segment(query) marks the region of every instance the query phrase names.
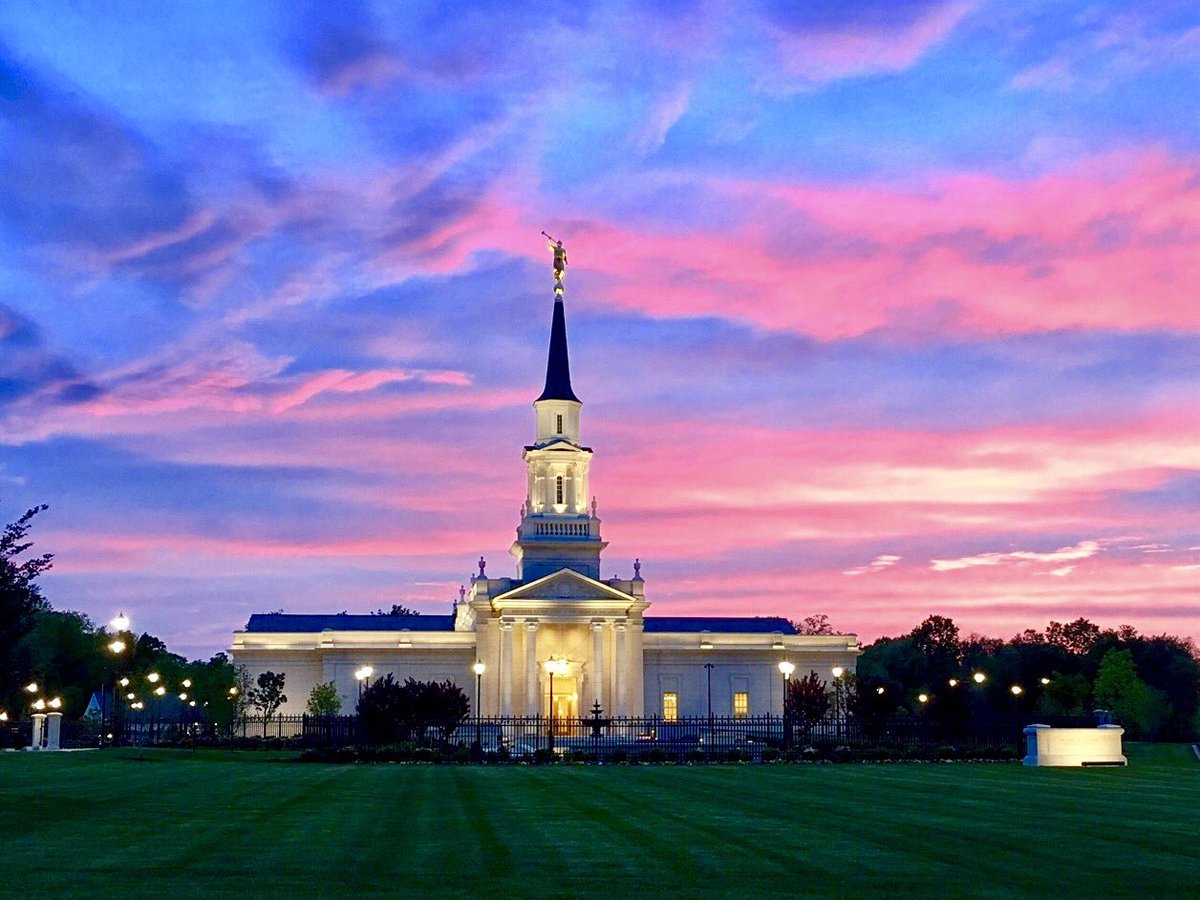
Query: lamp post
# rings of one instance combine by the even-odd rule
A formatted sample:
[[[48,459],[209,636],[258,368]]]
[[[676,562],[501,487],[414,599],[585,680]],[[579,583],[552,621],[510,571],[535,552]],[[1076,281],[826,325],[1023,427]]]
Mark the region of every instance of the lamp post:
[[[368,665],[363,665],[354,672],[354,676],[358,683],[357,700],[361,701],[366,682],[370,678],[374,671],[372,666]]]
[[[476,677],[476,690],[475,694],[476,706],[476,717],[475,742],[474,749],[477,754],[481,753],[482,749],[481,742],[481,679],[486,667],[482,661],[476,661],[473,665],[473,671]]]
[[[844,719],[843,702],[843,695],[842,691],[843,685],[842,678],[845,673],[844,667],[840,666],[835,666],[830,670],[834,680],[834,717],[838,738],[841,739],[842,725]]]
[[[130,624],[127,616],[122,612],[110,621],[110,625],[116,633],[114,639],[107,643],[106,648],[116,661],[130,645],[119,634],[128,629]],[[106,735],[106,723],[108,716],[108,705],[107,700],[109,688],[108,681],[116,673],[108,669],[106,664],[106,677],[102,683],[100,693],[100,707],[101,717],[99,741],[99,745],[103,747]],[[112,713],[114,736],[116,731],[115,727],[117,707],[116,687],[113,687],[113,696]]]
[[[783,712],[782,717],[784,750],[790,749],[791,740],[788,695],[788,690],[791,676],[795,669],[795,665],[786,659],[778,663],[778,668],[783,678]]]
[[[566,660],[556,660],[552,658],[547,661],[546,666],[549,678],[549,720],[548,749],[552,755],[554,748],[555,706],[553,686],[555,673],[561,675],[566,674],[567,666]]]
[[[707,695],[708,725],[709,735],[708,740],[710,751],[713,742],[714,728],[712,701],[712,672],[714,668],[714,664],[710,662],[703,665],[706,670],[707,680]]]

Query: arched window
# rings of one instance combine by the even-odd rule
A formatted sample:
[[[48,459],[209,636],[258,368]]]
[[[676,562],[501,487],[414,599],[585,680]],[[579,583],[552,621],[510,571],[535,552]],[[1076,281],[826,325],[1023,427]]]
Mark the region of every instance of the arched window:
[[[562,434],[564,430],[563,427],[563,415],[556,415],[556,431],[558,434]]]
[[[564,504],[564,482],[562,476],[556,476],[555,482],[556,488],[556,504]]]

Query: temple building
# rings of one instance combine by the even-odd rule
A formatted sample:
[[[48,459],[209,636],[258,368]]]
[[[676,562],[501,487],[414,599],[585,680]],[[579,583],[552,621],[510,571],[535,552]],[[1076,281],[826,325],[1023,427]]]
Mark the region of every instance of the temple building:
[[[313,685],[333,681],[349,711],[354,705],[357,672],[369,665],[374,679],[390,672],[398,679],[454,681],[475,699],[474,663],[483,662],[480,701],[483,715],[553,715],[564,718],[586,715],[597,701],[606,715],[682,717],[706,715],[739,716],[781,712],[784,687],[778,663],[791,660],[798,676],[815,670],[827,681],[836,665],[852,671],[859,649],[855,635],[800,635],[785,618],[775,616],[697,617],[648,615],[652,602],[636,560],[631,578],[605,576],[600,559],[606,546],[589,488],[593,450],[582,442],[581,402],[572,389],[559,254],[545,385],[534,404],[534,440],[522,450],[527,469],[527,491],[511,552],[516,564],[515,577],[489,577],[484,561],[449,615],[324,615],[256,614],[233,636],[232,657],[252,677],[266,670],[286,673],[284,713],[302,713]],[[553,697],[546,663],[554,661]]]

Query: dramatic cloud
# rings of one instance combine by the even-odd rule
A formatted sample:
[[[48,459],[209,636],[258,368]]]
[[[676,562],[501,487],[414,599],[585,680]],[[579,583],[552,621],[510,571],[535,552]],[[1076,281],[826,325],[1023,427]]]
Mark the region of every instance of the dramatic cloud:
[[[996,566],[1008,562],[1024,562],[1055,563],[1085,559],[1093,556],[1102,549],[1098,541],[1084,540],[1073,546],[1061,548],[1051,552],[1017,551],[987,553],[954,559],[936,559],[931,561],[931,568],[935,571],[944,572],[981,566]],[[1067,566],[1050,571],[1055,575],[1069,575],[1074,567]]]
[[[570,351],[612,575],[642,558],[654,612],[826,614],[868,639],[943,612],[967,629],[1008,633],[1073,616],[1195,634],[1200,467],[1200,118],[1184,113],[1200,87],[1195,4],[1061,3],[1028,10],[969,0],[527,4],[491,0],[470,4],[217,4],[213,12],[0,4],[0,476],[5,512],[51,503],[39,540],[58,555],[47,595],[104,621],[118,608],[192,653],[217,650],[252,611],[360,611],[400,600],[441,612],[481,553],[502,573],[526,481],[521,459],[544,369],[551,279],[542,230],[567,240]]]

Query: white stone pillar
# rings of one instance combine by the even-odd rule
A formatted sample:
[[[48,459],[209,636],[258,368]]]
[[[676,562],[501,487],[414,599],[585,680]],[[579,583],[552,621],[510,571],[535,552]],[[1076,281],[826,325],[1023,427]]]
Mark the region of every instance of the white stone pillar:
[[[46,728],[46,713],[32,713],[32,728],[30,750],[38,750],[42,749],[42,745],[45,738]]]
[[[526,634],[526,706],[525,715],[530,716],[538,715],[540,709],[538,686],[537,634],[538,624],[537,620],[527,620],[525,624]]]
[[[607,707],[604,707],[604,666],[603,662],[604,650],[604,622],[595,620],[591,625],[593,636],[593,690],[594,700],[598,702],[608,711]],[[581,710],[581,715],[585,713],[585,710]]]
[[[500,625],[500,640],[498,674],[500,681],[501,694],[500,699],[500,716],[512,716],[512,689],[514,676],[513,665],[513,622],[501,620]]]
[[[46,721],[46,729],[47,733],[45,750],[61,750],[61,732],[62,712],[52,712],[47,714]]]
[[[615,714],[619,716],[626,715],[627,704],[626,693],[627,676],[626,649],[625,645],[627,628],[626,624],[618,621],[615,625],[615,677],[616,685]]]

